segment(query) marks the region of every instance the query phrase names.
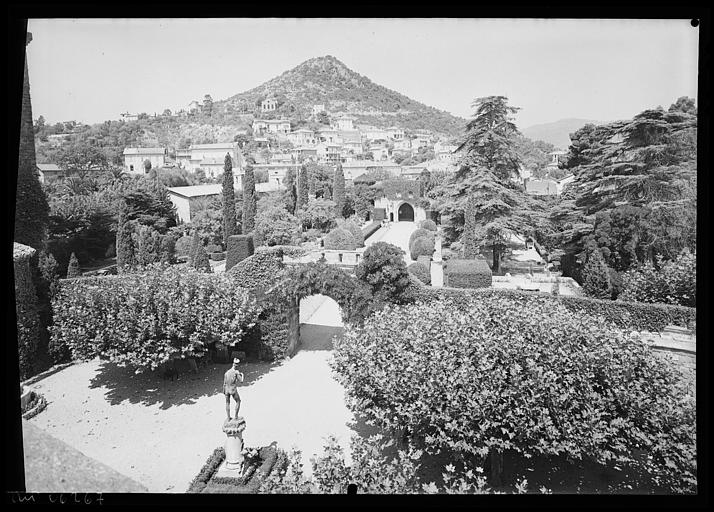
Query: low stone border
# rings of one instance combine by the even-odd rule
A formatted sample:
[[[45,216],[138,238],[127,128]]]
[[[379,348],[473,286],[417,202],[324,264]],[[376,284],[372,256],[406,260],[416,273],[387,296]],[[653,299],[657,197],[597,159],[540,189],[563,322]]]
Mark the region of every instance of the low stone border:
[[[37,403],[34,407],[27,411],[22,414],[23,419],[28,420],[35,416],[47,407],[48,403],[44,396],[39,393],[35,391],[31,391],[37,399]]]
[[[51,375],[60,371],[65,368],[74,364],[74,360],[73,362],[59,364],[54,366],[47,370],[27,379],[20,384],[23,386],[29,386]]]

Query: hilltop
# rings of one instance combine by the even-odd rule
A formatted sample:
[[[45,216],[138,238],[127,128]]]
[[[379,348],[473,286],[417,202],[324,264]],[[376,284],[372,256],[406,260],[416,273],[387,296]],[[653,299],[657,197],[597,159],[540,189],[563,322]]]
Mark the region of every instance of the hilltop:
[[[523,135],[535,141],[538,140],[549,143],[560,149],[567,150],[571,142],[569,135],[589,123],[596,124],[602,124],[598,121],[584,119],[572,118],[568,118],[553,122],[535,125],[529,127],[521,130]]]
[[[411,99],[404,95],[377,84],[352,70],[335,57],[329,55],[308,60],[253,89],[214,103],[214,108],[225,115],[257,112],[261,101],[271,96],[278,100],[278,110],[272,113],[272,117],[285,117],[298,122],[311,116],[313,104],[323,104],[328,113],[345,112],[357,118],[356,124],[370,124],[378,127],[399,126],[407,130],[426,129],[453,136],[462,134],[467,121],[463,119]]]

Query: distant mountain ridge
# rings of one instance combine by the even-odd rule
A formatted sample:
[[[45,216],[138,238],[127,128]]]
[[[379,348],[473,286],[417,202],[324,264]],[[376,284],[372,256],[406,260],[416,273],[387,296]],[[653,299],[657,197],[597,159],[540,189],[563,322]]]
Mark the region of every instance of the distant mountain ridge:
[[[402,94],[374,83],[368,78],[353,71],[335,57],[329,55],[308,60],[255,88],[214,103],[214,107],[226,113],[253,111],[258,107],[261,101],[271,96],[277,98],[281,106],[276,114],[282,114],[286,117],[304,119],[309,117],[315,104],[323,104],[328,113],[344,112],[354,116],[357,124],[368,124],[383,128],[395,125],[409,130],[426,129],[453,136],[461,135],[464,131],[467,120],[415,101]]]
[[[565,118],[557,121],[535,125],[529,127],[521,130],[523,135],[533,140],[540,140],[552,144],[558,148],[566,151],[571,143],[569,135],[589,123],[596,124],[603,124],[599,121],[576,118]]]

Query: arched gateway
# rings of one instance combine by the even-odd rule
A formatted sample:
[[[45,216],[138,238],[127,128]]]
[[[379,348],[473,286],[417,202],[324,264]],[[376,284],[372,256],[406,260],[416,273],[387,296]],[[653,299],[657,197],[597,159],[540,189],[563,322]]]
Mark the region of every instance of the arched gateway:
[[[398,210],[398,221],[409,221],[414,222],[414,209],[409,203],[405,202],[401,204]]]

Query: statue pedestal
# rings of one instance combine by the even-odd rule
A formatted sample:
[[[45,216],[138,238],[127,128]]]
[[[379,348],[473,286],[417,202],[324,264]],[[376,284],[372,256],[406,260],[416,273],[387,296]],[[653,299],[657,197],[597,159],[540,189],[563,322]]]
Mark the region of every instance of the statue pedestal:
[[[243,417],[238,416],[234,419],[226,421],[223,426],[223,430],[227,437],[224,447],[225,448],[226,458],[219,471],[223,470],[235,473],[235,476],[240,476],[243,467],[244,457],[242,453],[243,447],[243,442],[242,433],[245,429],[246,423]]]

